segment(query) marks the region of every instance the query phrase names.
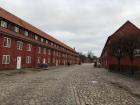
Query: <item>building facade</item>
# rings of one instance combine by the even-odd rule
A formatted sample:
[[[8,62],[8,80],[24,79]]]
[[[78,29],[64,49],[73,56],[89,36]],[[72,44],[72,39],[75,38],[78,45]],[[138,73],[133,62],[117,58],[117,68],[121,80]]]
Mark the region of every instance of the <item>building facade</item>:
[[[56,39],[44,32],[26,22],[10,13],[2,8],[0,8],[0,69],[13,69],[30,68],[39,67],[37,66],[41,63],[46,63],[50,65],[64,65],[68,63],[68,62],[71,64],[75,64],[79,62],[79,56],[75,50],[75,49],[72,48],[68,46],[60,41]]]
[[[108,38],[104,47],[102,51],[102,53],[100,58],[102,66],[108,69],[117,69],[119,64],[120,64],[121,69],[127,70],[125,69],[130,69],[132,65],[136,70],[137,69],[140,69],[140,45],[139,47],[140,43],[140,40],[136,40],[139,39],[140,39],[140,29],[135,26],[135,25],[128,21],[123,25],[114,33],[110,36]],[[120,38],[122,41],[129,36],[130,36],[130,34],[132,39],[135,35],[137,35],[137,39],[133,40],[133,43],[139,45],[137,46],[129,45],[129,43],[128,41],[128,45],[126,47],[128,48],[133,46],[132,52],[133,64],[132,64],[132,60],[131,60],[129,55],[127,51],[127,49],[125,53],[124,52],[120,53],[121,55],[120,60],[110,52],[114,52],[112,51],[110,51],[110,45],[116,41],[116,40]],[[121,46],[125,46],[121,44],[120,45],[120,48],[124,48],[122,47]],[[118,49],[118,53],[120,51],[119,47]],[[129,41],[132,41],[131,38]],[[138,41],[137,42],[137,43],[134,42]]]

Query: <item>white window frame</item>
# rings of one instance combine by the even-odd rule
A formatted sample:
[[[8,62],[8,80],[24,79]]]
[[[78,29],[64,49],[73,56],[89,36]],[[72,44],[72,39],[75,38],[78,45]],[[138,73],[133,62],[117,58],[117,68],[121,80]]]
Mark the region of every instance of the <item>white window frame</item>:
[[[39,57],[38,56],[37,63],[41,63],[41,58]]]
[[[14,29],[14,31],[18,33],[19,31],[19,27],[15,26]]]
[[[6,21],[2,20],[1,21],[1,27],[7,28],[8,25]]]
[[[28,31],[25,30],[24,33],[24,35],[28,37],[29,34]]]
[[[38,47],[38,52],[40,55],[41,51],[41,47]]]
[[[44,40],[45,39],[41,38],[41,42],[44,42]]]
[[[21,41],[17,41],[17,50],[22,50],[23,46],[23,42]]]
[[[10,64],[10,55],[3,55],[2,60],[2,64]],[[4,60],[5,59],[7,60]],[[8,61],[8,59],[9,59],[9,60]],[[4,63],[4,61],[5,61],[5,62]]]
[[[46,44],[48,44],[48,40],[46,40]]]
[[[140,56],[140,49],[135,49],[134,52],[134,56]]]
[[[35,40],[38,40],[38,36],[36,34],[35,36]]]
[[[9,47],[11,47],[11,38],[5,37],[4,36],[3,43],[3,47],[11,48]],[[5,43],[5,41],[6,41],[6,42]]]
[[[52,47],[54,45],[52,41],[51,43]]]
[[[26,63],[29,64],[31,63],[31,56],[26,56]]]
[[[29,43],[27,46],[27,51],[31,51],[32,47],[33,46]]]
[[[43,58],[42,63],[45,64],[46,62],[46,58]],[[45,63],[44,61],[45,59]]]

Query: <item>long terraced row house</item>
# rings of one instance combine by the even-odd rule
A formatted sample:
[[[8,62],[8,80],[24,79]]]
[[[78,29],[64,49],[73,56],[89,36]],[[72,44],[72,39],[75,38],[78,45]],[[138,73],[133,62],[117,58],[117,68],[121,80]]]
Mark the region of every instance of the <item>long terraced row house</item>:
[[[42,63],[46,63],[49,65],[64,65],[68,63],[68,62],[71,64],[75,64],[79,62],[79,57],[77,52],[72,48],[63,43],[37,28],[19,18],[12,14],[2,8],[0,8],[0,70],[7,69],[14,69],[29,68],[33,68],[38,67],[38,65]]]

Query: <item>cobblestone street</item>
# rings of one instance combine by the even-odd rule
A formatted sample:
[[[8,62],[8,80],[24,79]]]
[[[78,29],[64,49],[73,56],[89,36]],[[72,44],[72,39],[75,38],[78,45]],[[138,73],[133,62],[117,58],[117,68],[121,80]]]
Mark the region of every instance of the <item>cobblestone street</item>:
[[[139,81],[131,82],[134,80],[124,76],[113,73],[101,68],[94,68],[92,64],[84,64],[82,65],[76,65],[68,67],[60,67],[48,70],[44,70],[39,72],[33,73],[27,73],[18,75],[8,76],[1,76],[0,79],[0,105],[140,105],[140,99],[137,95],[133,94],[128,89],[121,87],[118,83],[126,86],[128,85],[133,87],[134,84],[140,84],[139,79]],[[139,85],[137,85],[137,92],[139,92]]]

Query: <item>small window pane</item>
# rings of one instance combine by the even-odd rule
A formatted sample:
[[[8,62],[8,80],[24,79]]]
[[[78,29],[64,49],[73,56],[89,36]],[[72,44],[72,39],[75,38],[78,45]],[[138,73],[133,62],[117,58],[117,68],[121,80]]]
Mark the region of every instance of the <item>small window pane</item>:
[[[24,34],[26,36],[28,36],[28,31],[25,31]]]
[[[19,32],[19,27],[15,26],[15,30],[14,28],[15,32]]]
[[[2,20],[1,21],[1,27],[7,28],[7,22]]]

